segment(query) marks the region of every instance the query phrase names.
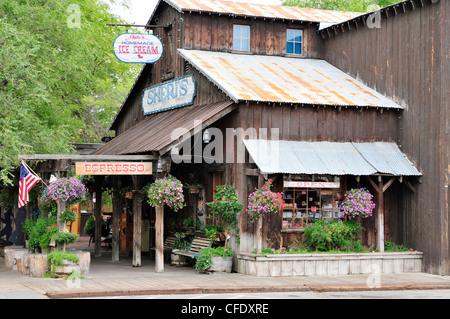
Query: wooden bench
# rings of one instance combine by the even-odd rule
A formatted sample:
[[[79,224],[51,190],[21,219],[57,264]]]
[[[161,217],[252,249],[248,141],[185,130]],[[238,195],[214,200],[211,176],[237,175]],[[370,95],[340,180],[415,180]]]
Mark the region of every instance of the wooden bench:
[[[164,250],[172,250],[172,247],[177,240],[180,240],[177,237],[173,236],[168,236],[165,240],[163,246]],[[151,247],[152,250],[156,250],[156,247]]]
[[[191,260],[195,260],[198,256],[200,252],[201,249],[211,247],[212,243],[211,243],[210,239],[209,239],[205,237],[194,236],[193,240],[189,248],[189,250],[185,251],[179,250],[171,252],[176,255],[187,257],[191,258]]]

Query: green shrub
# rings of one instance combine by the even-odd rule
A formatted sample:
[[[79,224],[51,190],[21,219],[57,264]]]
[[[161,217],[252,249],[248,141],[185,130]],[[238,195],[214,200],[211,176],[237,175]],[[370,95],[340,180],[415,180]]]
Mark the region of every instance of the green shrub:
[[[65,260],[70,261],[74,263],[78,263],[79,262],[79,258],[76,254],[69,252],[65,252],[58,250],[54,250],[54,251],[47,255],[47,260],[50,262],[49,267],[50,275],[51,275],[55,273],[55,267],[62,266],[63,266],[63,260]]]
[[[53,235],[57,233],[57,229],[56,222],[57,224],[56,218],[38,218],[35,223],[29,234],[29,239],[27,244],[27,248],[31,251],[35,253],[42,252],[42,249],[48,248]]]
[[[27,240],[29,239],[32,231],[36,225],[36,221],[31,219],[25,219],[25,220],[22,224],[22,230],[24,235]]]
[[[323,251],[328,251],[342,247],[350,247],[355,245],[354,243],[357,239],[359,232],[363,229],[361,225],[358,221],[354,220],[341,222],[337,221],[328,222],[324,220],[316,220],[314,224],[304,229],[305,242],[312,250]]]
[[[84,229],[84,233],[91,236],[95,234],[95,220],[93,216],[90,216],[86,222]]]
[[[389,241],[385,241],[385,251],[388,252],[396,252],[407,251],[414,250],[408,248],[403,245],[399,244],[395,244],[395,243]]]
[[[64,248],[63,249],[65,252],[65,246],[73,243],[78,239],[79,235],[69,232],[60,232],[55,234],[52,236],[52,240],[53,238],[57,244],[62,244]]]
[[[60,220],[65,223],[70,222],[75,222],[77,218],[77,214],[73,211],[69,210],[65,210],[65,211],[61,213]]]

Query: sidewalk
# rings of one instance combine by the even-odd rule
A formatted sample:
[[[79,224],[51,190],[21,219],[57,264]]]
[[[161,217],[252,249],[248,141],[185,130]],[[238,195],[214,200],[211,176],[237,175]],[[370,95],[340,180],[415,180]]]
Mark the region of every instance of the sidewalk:
[[[450,289],[450,277],[434,275],[423,273],[397,274],[381,274],[379,286],[373,287],[368,275],[325,276],[297,277],[269,277],[263,278],[233,273],[198,274],[193,267],[178,267],[166,265],[163,273],[155,273],[154,268],[154,262],[146,256],[142,256],[142,267],[132,267],[131,258],[123,258],[118,262],[111,262],[110,252],[105,250],[100,258],[91,258],[90,273],[85,275],[85,279],[77,280],[72,280],[41,278],[34,278],[5,268],[4,258],[0,258],[0,293],[9,293],[29,291],[43,295],[49,298],[75,298],[128,295],[152,295],[225,293],[313,291],[317,292],[334,291],[391,290],[420,289]],[[93,252],[93,245],[86,247],[87,241],[79,241],[84,247],[76,247]]]

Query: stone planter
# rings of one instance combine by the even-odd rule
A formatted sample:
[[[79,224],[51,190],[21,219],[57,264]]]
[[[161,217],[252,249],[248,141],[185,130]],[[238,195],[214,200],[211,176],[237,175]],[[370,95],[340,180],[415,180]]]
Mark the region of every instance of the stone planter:
[[[238,272],[243,274],[252,275],[260,277],[281,276],[305,276],[358,274],[422,272],[422,261],[423,253],[414,251],[414,252],[365,253],[333,254],[276,254],[260,255],[248,253],[242,253],[238,254]]]
[[[232,262],[233,256],[225,257],[211,256],[212,264],[208,270],[208,271],[217,272],[225,272],[230,273],[232,269]]]
[[[28,250],[26,248],[20,247],[9,246],[4,248],[5,261],[5,265],[7,269],[17,270],[17,265],[19,259],[20,261],[27,252],[28,254]]]
[[[30,253],[26,248],[13,248],[5,248],[5,266],[10,269],[15,270],[25,275],[28,275],[32,277],[41,277],[48,272],[49,263],[47,257],[48,254],[42,254]],[[85,274],[89,272],[91,258],[89,252],[77,251],[72,251],[79,257],[79,261],[76,265],[70,262],[66,263],[62,268],[57,270],[57,272],[68,273],[72,270],[78,271],[82,274]]]

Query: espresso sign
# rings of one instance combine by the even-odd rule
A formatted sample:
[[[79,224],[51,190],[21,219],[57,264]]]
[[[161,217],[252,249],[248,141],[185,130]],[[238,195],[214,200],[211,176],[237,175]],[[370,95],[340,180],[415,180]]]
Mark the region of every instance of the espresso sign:
[[[75,169],[76,167],[76,175],[152,175],[152,162],[76,162]]]

